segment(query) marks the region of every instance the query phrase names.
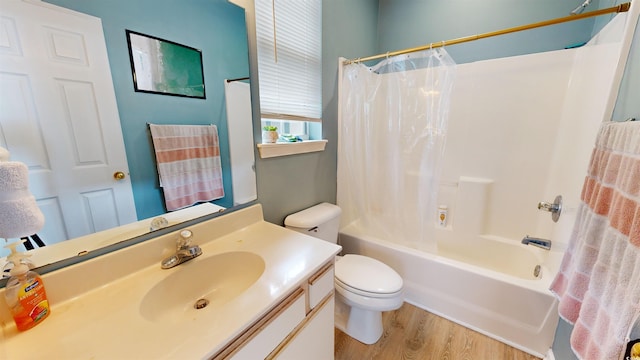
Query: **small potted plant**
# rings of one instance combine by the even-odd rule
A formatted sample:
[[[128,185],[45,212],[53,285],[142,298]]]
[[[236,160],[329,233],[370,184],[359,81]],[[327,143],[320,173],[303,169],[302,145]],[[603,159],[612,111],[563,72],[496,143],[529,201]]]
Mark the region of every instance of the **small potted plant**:
[[[262,138],[262,142],[265,143],[275,143],[278,139],[277,127],[275,126],[263,126]]]

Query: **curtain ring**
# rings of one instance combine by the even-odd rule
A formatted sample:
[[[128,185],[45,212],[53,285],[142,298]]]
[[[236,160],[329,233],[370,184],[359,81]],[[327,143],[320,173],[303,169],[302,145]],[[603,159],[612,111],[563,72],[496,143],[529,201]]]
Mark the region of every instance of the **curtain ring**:
[[[387,51],[386,55],[386,59],[389,59],[389,51]]]
[[[443,39],[441,47],[444,48],[445,46],[445,42]]]
[[[433,48],[433,43],[430,43],[430,50],[434,49]]]

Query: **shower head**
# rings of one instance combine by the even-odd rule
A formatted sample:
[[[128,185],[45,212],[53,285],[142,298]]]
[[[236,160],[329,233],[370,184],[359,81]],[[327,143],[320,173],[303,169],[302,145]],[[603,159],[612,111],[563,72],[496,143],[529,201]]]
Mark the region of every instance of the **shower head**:
[[[575,8],[570,14],[573,15],[581,14],[584,10],[590,4],[592,0],[585,0],[582,4]]]

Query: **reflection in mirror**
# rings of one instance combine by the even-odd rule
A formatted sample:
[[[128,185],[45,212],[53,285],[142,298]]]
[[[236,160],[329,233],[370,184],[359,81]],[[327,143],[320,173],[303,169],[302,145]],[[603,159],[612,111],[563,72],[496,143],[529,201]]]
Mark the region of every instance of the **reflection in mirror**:
[[[247,36],[244,9],[223,0],[188,0],[160,6],[153,0],[110,0],[107,7],[103,1],[68,0],[48,0],[44,2],[11,1],[3,5],[3,16],[11,19],[10,37],[15,40],[16,47],[0,55],[12,57],[12,62],[0,61],[0,92],[13,95],[0,97],[0,145],[12,152],[11,160],[23,162],[28,166],[30,187],[45,217],[45,226],[38,234],[47,245],[33,251],[38,267],[86,251],[95,251],[104,246],[149,232],[150,220],[158,216],[167,217],[170,225],[224,208],[229,208],[254,199],[256,195],[235,199],[239,182],[231,176],[235,162],[231,152],[230,124],[234,121],[225,106],[224,79],[246,77],[249,73]],[[153,148],[147,126],[149,122],[161,124],[213,124],[218,127],[225,197],[195,210],[184,209],[189,215],[167,213],[158,179]],[[202,70],[207,83],[207,99],[168,96],[138,92],[134,89],[125,29],[131,29],[181,43],[202,50]],[[44,253],[57,253],[56,246],[72,248],[73,243],[83,245],[65,252],[61,257],[45,257]],[[255,179],[245,193],[255,194]],[[38,39],[45,39],[50,42],[44,46]],[[27,54],[36,54],[33,59],[26,59]],[[101,232],[97,237],[86,235]]]
[[[30,259],[35,264],[42,265],[49,264],[57,260],[71,258],[77,256],[84,256],[91,251],[103,248],[124,240],[134,238],[152,232],[178,225],[190,220],[197,219],[204,216],[224,211],[224,208],[211,203],[203,203],[197,205],[169,213],[150,219],[145,219],[128,224],[61,242],[53,245],[40,248],[36,251],[31,251],[32,255]],[[156,224],[163,224],[159,226]]]
[[[133,74],[134,87],[136,91],[201,98],[205,98],[205,86],[202,65],[202,52],[196,49],[169,41],[127,30],[127,36],[130,58]]]
[[[229,149],[232,166],[233,195],[234,205],[239,205],[257,199],[257,195],[253,138],[251,97],[250,90],[250,86],[248,82],[248,78],[233,79],[225,80],[225,94],[228,124],[229,144]]]

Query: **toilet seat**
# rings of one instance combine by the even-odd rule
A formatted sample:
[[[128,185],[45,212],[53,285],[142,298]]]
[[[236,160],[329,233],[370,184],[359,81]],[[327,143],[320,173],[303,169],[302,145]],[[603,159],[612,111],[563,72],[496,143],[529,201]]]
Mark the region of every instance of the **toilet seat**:
[[[383,299],[396,297],[402,293],[402,290],[392,293],[378,293],[363,291],[359,289],[350,286],[335,278],[334,285],[335,283],[336,288],[340,288],[351,293],[367,297]]]
[[[347,290],[360,295],[379,298],[396,296],[402,291],[403,281],[401,277],[389,266],[375,259],[361,255],[347,254],[337,261],[335,265],[335,283]]]
[[[355,309],[360,309],[363,311],[368,311],[377,312],[379,316],[381,311],[389,311],[397,309],[403,304],[403,290],[392,294],[379,294],[362,292],[360,291],[356,292],[351,288],[341,286],[340,282],[336,279],[335,283],[336,299],[338,302],[342,302],[352,307],[352,312]]]

